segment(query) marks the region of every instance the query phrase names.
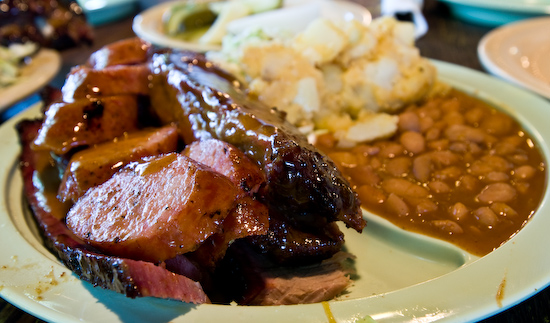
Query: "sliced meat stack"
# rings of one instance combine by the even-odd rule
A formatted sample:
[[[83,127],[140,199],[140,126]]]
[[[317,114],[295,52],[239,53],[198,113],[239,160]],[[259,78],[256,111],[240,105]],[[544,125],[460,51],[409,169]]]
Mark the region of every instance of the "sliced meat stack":
[[[341,252],[344,238],[335,221],[341,221],[360,233],[365,225],[356,195],[331,161],[311,145],[274,109],[268,109],[251,100],[231,76],[215,68],[199,54],[156,50],[137,38],[115,43],[94,53],[85,65],[73,68],[62,89],[62,102],[49,102],[43,120],[18,124],[23,151],[21,156],[26,195],[51,249],[76,274],[95,285],[121,292],[130,297],[151,296],[197,303],[237,301],[242,304],[261,305],[308,303],[331,299],[347,288],[350,271],[343,263],[352,256]]]

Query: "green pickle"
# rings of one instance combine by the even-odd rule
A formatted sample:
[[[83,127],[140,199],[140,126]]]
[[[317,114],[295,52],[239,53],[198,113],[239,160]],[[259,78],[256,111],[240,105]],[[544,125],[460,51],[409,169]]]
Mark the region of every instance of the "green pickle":
[[[200,30],[204,30],[211,26],[218,16],[212,11],[206,3],[188,3],[180,5],[174,7],[169,11],[167,13],[164,20],[165,31],[168,35],[175,36],[181,36],[184,34],[188,33],[192,34]]]

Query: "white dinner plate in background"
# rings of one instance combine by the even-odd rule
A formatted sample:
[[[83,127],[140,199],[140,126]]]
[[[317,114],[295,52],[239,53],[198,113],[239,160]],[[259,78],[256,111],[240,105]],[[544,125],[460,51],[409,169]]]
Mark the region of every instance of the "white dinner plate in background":
[[[483,66],[488,72],[506,80],[522,86],[550,99],[550,16],[525,20],[503,26],[492,31],[482,38],[478,46],[478,56]]]

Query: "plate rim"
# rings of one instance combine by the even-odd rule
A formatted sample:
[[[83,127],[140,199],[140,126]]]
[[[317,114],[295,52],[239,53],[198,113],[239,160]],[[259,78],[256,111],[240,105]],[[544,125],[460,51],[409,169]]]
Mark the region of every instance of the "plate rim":
[[[525,247],[533,239],[544,242],[548,242],[548,236],[535,229],[543,225],[550,226],[550,214],[536,217],[530,220],[538,225],[528,225],[509,241],[495,251],[474,262],[433,280],[395,291],[358,299],[329,302],[334,318],[345,321],[369,315],[379,322],[403,322],[424,317],[449,322],[459,322],[482,319],[502,311],[522,301],[550,284],[550,272],[537,269],[550,267],[550,250],[539,250],[537,254],[522,252],[521,247]],[[544,113],[550,115],[550,102],[527,91],[478,71],[441,61],[431,60],[440,72],[439,79],[469,93],[476,93],[502,107],[522,122],[538,125],[544,118],[527,117],[524,111],[518,112],[512,107],[521,99],[522,103],[545,108]],[[190,307],[183,304],[185,315],[173,318],[172,322],[182,322],[188,319],[199,321],[210,321],[221,318],[227,322],[240,321],[244,318],[251,319],[262,319],[275,322],[285,318],[292,321],[302,318],[304,322],[326,319],[322,304],[297,305],[277,307],[249,307],[214,305]],[[28,296],[19,294],[5,284],[0,290],[0,296],[38,317],[59,322],[71,322],[76,321],[51,307],[45,302],[31,300]],[[537,128],[533,130],[535,139],[542,145],[541,149],[546,157],[550,157],[550,143],[544,140],[550,137],[550,129]],[[33,114],[28,110],[0,125],[0,135],[9,132],[19,120]],[[38,264],[34,270],[49,268],[68,271],[63,265],[48,260]],[[0,177],[3,186],[14,159],[13,155],[0,162],[5,167]],[[0,233],[12,227],[6,220],[6,204],[0,207]],[[550,191],[548,188],[538,212],[550,211]],[[498,304],[496,294],[503,281],[507,281],[502,303]],[[13,154],[19,147],[13,147],[14,138],[0,137],[0,142],[12,144],[9,150]],[[471,282],[476,275],[481,277],[476,284],[456,284],[454,280]],[[71,283],[89,293],[94,292],[84,287],[76,278]],[[18,232],[9,232],[10,237],[16,240],[23,239]],[[536,263],[536,266],[522,266],[520,273],[517,263]],[[449,293],[449,286],[454,288],[449,298],[440,297]],[[6,275],[4,271],[0,271],[0,279]],[[18,246],[35,252],[28,246]],[[480,288],[489,290],[477,293]],[[0,262],[9,260],[0,258]],[[0,250],[0,255],[7,252]],[[132,300],[139,304],[140,300]],[[423,301],[417,296],[422,295]]]

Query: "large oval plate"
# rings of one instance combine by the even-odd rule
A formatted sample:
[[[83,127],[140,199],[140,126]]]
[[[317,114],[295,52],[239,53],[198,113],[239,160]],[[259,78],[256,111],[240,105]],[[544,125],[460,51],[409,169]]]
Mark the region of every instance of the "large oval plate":
[[[370,214],[364,213],[370,223],[363,234],[346,231],[346,248],[357,256],[356,265],[359,277],[349,293],[339,299],[328,303],[337,322],[354,322],[369,316],[379,322],[424,322],[431,321],[462,322],[481,319],[501,311],[529,297],[550,283],[550,239],[547,233],[550,223],[549,191],[530,222],[513,238],[495,251],[482,258],[475,257],[451,245],[419,235],[407,233]],[[2,202],[0,208],[0,295],[8,301],[38,317],[53,322],[251,322],[328,322],[328,317],[322,304],[267,307],[208,305],[197,306],[153,298],[130,299],[113,292],[94,287],[80,280],[50,254],[42,244],[22,198],[22,187],[17,160],[19,149],[14,127],[18,119],[39,114],[37,106],[0,127],[0,138],[3,157],[1,163]],[[550,118],[550,103],[539,97],[482,73],[446,63],[434,62],[439,69],[442,80],[500,107],[518,119],[531,134],[542,150],[547,161],[550,156],[550,129],[546,123]]]

